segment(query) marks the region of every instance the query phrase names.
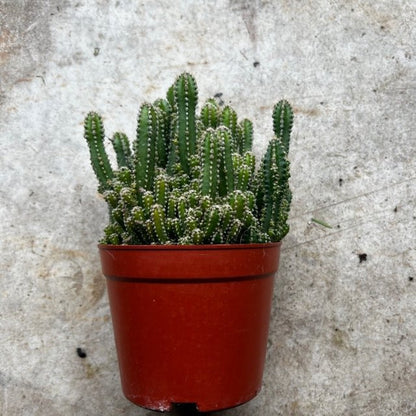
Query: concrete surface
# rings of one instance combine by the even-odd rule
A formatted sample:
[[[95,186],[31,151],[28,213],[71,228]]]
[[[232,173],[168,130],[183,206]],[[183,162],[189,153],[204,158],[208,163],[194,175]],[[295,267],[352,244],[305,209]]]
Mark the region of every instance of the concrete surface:
[[[295,132],[291,149],[293,199],[290,234],[285,238],[275,297],[263,391],[252,403],[221,413],[228,416],[329,415],[369,416],[416,415],[416,184],[416,49],[416,3],[411,0],[276,0],[160,1],[94,0],[0,0],[0,208],[1,212],[0,297],[0,414],[5,416],[114,415],[155,415],[130,404],[123,398],[120,388],[109,310],[96,247],[106,216],[106,207],[96,193],[96,186],[82,134],[83,117],[92,108],[103,114],[109,134],[121,128],[132,137],[139,103],[159,97],[182,70],[189,70],[198,78],[201,99],[218,93],[242,115],[255,120],[257,152],[261,153],[271,132],[270,111],[276,101],[285,96],[296,108]]]

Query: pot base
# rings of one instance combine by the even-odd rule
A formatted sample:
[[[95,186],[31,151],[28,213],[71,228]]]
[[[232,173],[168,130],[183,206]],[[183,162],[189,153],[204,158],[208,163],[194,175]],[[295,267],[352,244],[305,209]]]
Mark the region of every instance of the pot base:
[[[226,403],[222,404],[216,400],[212,404],[208,401],[204,401],[196,403],[182,402],[156,401],[151,398],[132,397],[125,394],[125,396],[129,401],[138,406],[150,410],[160,412],[174,412],[181,415],[186,414],[195,415],[201,412],[203,413],[224,410],[240,406],[248,402],[258,395],[258,390],[254,394],[249,397],[243,399],[239,402]]]
[[[202,408],[195,403],[153,403],[151,407],[145,406],[133,401],[126,397],[128,400],[142,408],[157,412],[164,413],[166,412],[171,413],[174,415],[179,415],[184,416],[186,415],[193,416],[201,414],[207,414],[207,412],[219,411],[226,410],[232,408],[237,407],[246,403],[255,397],[258,394],[256,394],[248,399],[243,401],[242,403],[236,404],[231,407],[221,408],[214,407],[209,405],[204,410],[203,406]]]

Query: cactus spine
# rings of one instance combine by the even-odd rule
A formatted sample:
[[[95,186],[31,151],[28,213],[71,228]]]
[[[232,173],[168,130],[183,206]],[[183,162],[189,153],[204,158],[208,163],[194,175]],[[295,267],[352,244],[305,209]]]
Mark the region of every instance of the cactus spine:
[[[104,145],[104,130],[101,116],[92,112],[87,115],[84,126],[86,139],[90,150],[91,162],[99,183],[99,192],[103,193],[110,210],[110,223],[106,228],[102,243],[113,244],[196,244],[257,243],[281,240],[288,231],[287,221],[291,199],[289,184],[289,162],[287,157],[293,120],[293,113],[288,101],[278,101],[273,110],[273,128],[275,136],[270,142],[258,170],[252,150],[253,138],[253,124],[247,119],[239,121],[236,112],[229,106],[222,108],[213,99],[209,99],[197,114],[198,89],[195,80],[188,72],[179,76],[168,92],[166,98],[143,104],[139,111],[136,137],[131,146],[126,135],[122,133],[115,133],[111,141],[116,155],[118,170],[112,170]]]

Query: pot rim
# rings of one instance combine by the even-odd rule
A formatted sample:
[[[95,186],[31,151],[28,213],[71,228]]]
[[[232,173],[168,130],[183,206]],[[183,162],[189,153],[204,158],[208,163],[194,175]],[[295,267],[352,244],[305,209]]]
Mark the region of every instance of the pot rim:
[[[98,248],[101,250],[171,250],[221,250],[244,249],[268,248],[275,247],[281,245],[281,241],[277,242],[262,243],[232,244],[206,244],[190,245],[170,244],[166,245],[162,244],[133,245],[126,245],[98,244]]]

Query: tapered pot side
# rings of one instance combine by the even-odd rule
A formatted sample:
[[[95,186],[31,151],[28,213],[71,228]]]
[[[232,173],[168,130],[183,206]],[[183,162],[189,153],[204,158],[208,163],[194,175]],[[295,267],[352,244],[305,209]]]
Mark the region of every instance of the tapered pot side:
[[[106,277],[123,391],[126,397],[137,405],[154,410],[169,411],[175,403],[195,403],[199,411],[212,411],[233,407],[248,401],[257,394],[261,386],[267,342],[274,277],[278,267],[280,248],[280,243],[257,244],[169,246],[163,245],[128,246],[99,245],[103,272]]]

